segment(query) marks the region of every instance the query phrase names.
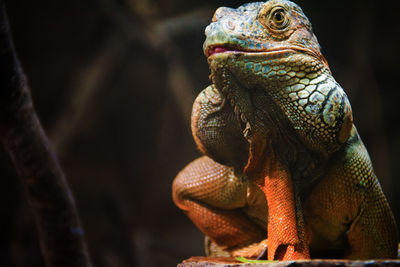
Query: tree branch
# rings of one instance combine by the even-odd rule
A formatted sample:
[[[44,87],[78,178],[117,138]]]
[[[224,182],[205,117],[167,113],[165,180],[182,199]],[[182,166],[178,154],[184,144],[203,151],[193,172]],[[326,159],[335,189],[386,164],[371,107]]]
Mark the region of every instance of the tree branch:
[[[83,236],[83,231],[80,224],[72,195],[64,175],[56,158],[50,147],[49,142],[38,119],[34,109],[29,89],[14,50],[3,1],[0,1],[0,137],[5,149],[10,156],[26,190],[26,195],[35,217],[39,235],[41,248],[47,267],[54,267],[70,266],[83,267],[91,266]]]

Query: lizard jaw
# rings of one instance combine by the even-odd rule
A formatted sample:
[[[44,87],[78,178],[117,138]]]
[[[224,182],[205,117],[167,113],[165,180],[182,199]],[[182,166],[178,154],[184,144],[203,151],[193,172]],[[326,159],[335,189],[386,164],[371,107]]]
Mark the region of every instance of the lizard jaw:
[[[257,50],[240,47],[234,45],[221,43],[222,44],[215,44],[209,45],[204,49],[204,53],[208,60],[209,61],[220,54],[230,53],[241,54],[256,55],[261,56],[265,56],[266,59],[270,57],[278,56],[285,57],[289,53],[297,53],[307,55],[315,58],[318,62],[322,62],[329,70],[329,65],[327,61],[323,55],[318,51],[300,46],[296,45],[284,46],[271,46],[267,49]]]

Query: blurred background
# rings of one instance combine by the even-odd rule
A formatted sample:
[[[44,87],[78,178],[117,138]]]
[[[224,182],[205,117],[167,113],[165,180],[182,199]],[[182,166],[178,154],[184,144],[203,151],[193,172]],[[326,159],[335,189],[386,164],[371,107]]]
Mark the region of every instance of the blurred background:
[[[191,136],[190,125],[191,105],[197,94],[210,83],[208,79],[209,71],[202,49],[205,27],[210,21],[214,10],[220,6],[237,7],[246,1],[186,0],[74,0],[64,1],[42,0],[7,0],[6,4],[18,54],[28,78],[37,110],[71,185],[86,233],[91,255],[96,266],[174,266],[182,260],[191,256],[203,254],[203,236],[173,203],[171,197],[171,184],[174,177],[187,163],[199,156]],[[297,0],[309,18],[336,79],[348,93],[353,109],[355,122],[372,158],[374,166],[397,220],[400,221],[400,171],[399,78],[398,23],[396,9],[388,5],[383,6],[376,1],[338,1]],[[43,266],[33,217],[25,198],[22,186],[5,152],[0,150],[0,173],[2,180],[0,191],[0,266]]]

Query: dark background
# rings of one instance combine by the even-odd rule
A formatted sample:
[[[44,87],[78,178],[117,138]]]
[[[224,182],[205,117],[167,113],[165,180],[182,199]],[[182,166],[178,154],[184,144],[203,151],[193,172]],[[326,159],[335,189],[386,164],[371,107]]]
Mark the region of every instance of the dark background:
[[[43,0],[10,0],[6,2],[18,54],[29,80],[37,111],[57,153],[74,193],[86,233],[91,255],[96,266],[175,266],[181,260],[190,256],[203,254],[203,236],[171,201],[171,183],[178,171],[199,155],[192,140],[189,123],[191,105],[196,95],[209,84],[207,62],[201,51],[205,28],[217,6],[237,7],[245,1],[133,0],[75,0],[65,1]],[[341,1],[297,0],[311,22],[336,79],[348,93],[353,109],[355,122],[372,158],[376,172],[396,217],[400,222],[400,164],[399,85],[398,14],[395,8],[377,1]],[[43,266],[35,225],[20,182],[6,154],[0,150],[0,175],[2,179],[0,190],[0,266]]]

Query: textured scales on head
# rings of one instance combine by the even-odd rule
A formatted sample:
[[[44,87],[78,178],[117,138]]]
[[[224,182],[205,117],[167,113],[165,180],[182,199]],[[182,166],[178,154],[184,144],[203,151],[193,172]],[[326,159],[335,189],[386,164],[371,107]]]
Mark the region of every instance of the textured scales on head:
[[[210,56],[215,48],[219,47],[234,51],[245,51],[252,52],[270,51],[275,48],[292,47],[295,45],[299,48],[305,47],[314,51],[321,58],[325,61],[319,51],[320,47],[316,38],[312,32],[311,24],[302,11],[301,8],[292,2],[283,0],[271,0],[267,2],[262,2],[250,3],[243,5],[236,9],[224,7],[218,8],[214,14],[213,21],[205,30],[207,38],[203,46],[206,56]],[[284,14],[281,13],[286,12],[288,16],[282,16],[283,22],[277,24],[272,16]],[[292,36],[293,32],[302,31]]]
[[[248,3],[236,9],[223,7],[216,10],[212,23],[204,30],[207,37],[203,47],[210,66],[213,84],[219,93],[229,101],[240,123],[243,134],[250,144],[256,139],[282,139],[282,136],[294,134],[308,149],[320,155],[327,156],[339,150],[349,137],[352,126],[352,112],[347,96],[331,75],[328,64],[321,53],[317,39],[313,33],[311,24],[299,6],[290,1],[282,0],[271,0],[266,2]],[[276,143],[288,145],[280,140]],[[291,135],[286,139],[294,139]],[[279,151],[281,155],[286,151]]]

